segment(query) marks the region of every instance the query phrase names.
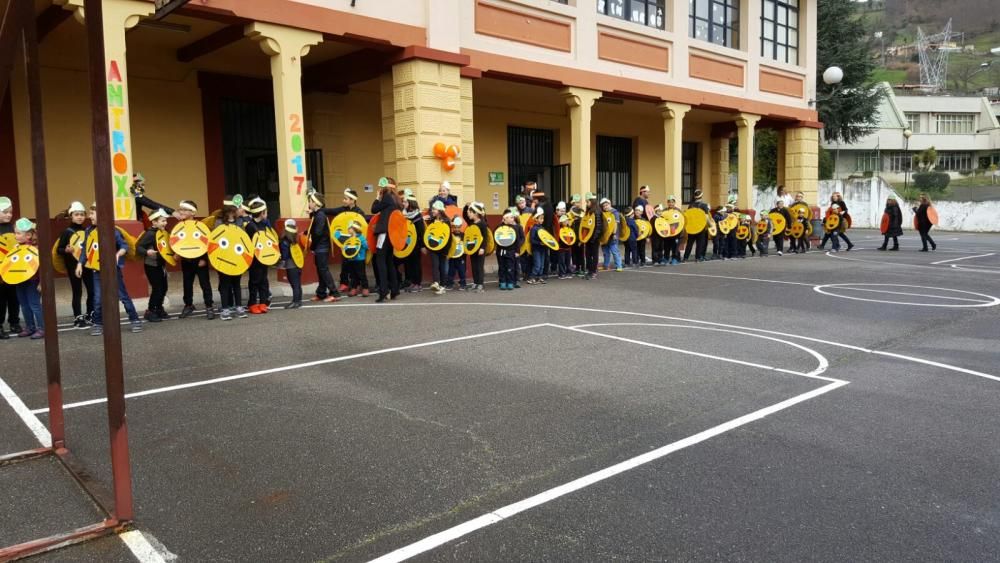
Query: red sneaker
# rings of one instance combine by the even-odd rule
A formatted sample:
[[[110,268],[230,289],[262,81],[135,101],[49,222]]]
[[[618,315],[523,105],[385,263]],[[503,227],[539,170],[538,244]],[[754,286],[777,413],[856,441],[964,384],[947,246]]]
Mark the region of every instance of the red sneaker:
[[[265,304],[260,304],[258,308],[260,312],[261,313],[265,313],[265,314],[269,312],[269,306]]]
[[[342,293],[347,291],[349,289],[347,285],[345,284],[340,284],[338,291]]]
[[[254,304],[255,305],[250,305],[248,308],[249,313],[255,315],[262,314],[262,312],[260,309],[260,305]]]
[[[371,294],[369,294],[369,291],[366,287],[365,289],[362,289],[361,296],[363,297],[367,297]]]
[[[354,297],[358,295],[358,291],[355,287],[354,289],[351,289],[348,294],[349,297]]]

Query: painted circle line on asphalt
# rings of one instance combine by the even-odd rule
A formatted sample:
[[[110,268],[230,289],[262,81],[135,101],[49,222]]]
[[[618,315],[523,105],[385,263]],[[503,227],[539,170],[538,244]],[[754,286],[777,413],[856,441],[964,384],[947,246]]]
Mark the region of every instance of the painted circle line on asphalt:
[[[976,292],[946,288],[900,284],[846,283],[844,284],[827,284],[814,286],[813,290],[823,295],[853,300],[895,305],[902,305],[928,307],[963,308],[980,307],[991,307],[1000,304],[1000,298]],[[901,296],[905,299],[914,297],[938,302],[907,301],[875,298],[878,294],[889,296]],[[842,294],[837,291],[843,292],[847,291],[860,292],[867,294],[876,294],[869,297],[864,297]],[[892,288],[902,288],[897,290]]]

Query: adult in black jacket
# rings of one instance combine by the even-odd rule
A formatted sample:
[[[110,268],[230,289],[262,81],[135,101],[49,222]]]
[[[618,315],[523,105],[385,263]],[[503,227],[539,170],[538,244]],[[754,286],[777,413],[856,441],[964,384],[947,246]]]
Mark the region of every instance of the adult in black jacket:
[[[647,185],[642,185],[639,190],[639,194],[634,200],[631,207],[634,209],[637,207],[642,206],[644,210],[649,206],[649,199],[650,187]],[[645,214],[642,218],[649,218]],[[641,217],[636,217],[637,220]]]
[[[597,277],[598,258],[600,243],[604,228],[604,221],[602,212],[598,204],[598,199],[596,195],[588,192],[585,197],[586,201],[586,213],[594,214],[594,232],[584,247],[585,253],[586,269],[587,271],[585,279],[589,280]]]
[[[368,249],[375,252],[374,258],[378,281],[379,297],[376,302],[381,303],[386,301],[387,296],[391,299],[395,299],[400,293],[398,275],[393,263],[393,249],[391,241],[388,236],[388,227],[390,215],[394,211],[401,210],[402,206],[395,191],[394,181],[380,181],[381,188],[377,198],[373,203],[371,209],[372,214],[380,214],[373,230],[376,237],[376,249]]]
[[[774,241],[778,257],[783,255],[785,235],[785,230],[789,229],[791,228],[792,222],[791,216],[786,207],[783,199],[780,198],[775,201],[775,207],[771,209],[769,213],[777,213],[784,217],[786,224],[786,229],[775,233],[774,234]]]
[[[331,250],[331,243],[329,227],[329,221],[323,209],[325,203],[322,195],[318,193],[310,193],[308,197],[308,207],[311,219],[309,232],[310,242],[310,249],[313,254],[318,277],[318,284],[315,296],[310,300],[317,301],[334,302],[340,299],[341,295],[335,283],[329,267],[329,258]]]
[[[930,244],[932,250],[936,250],[936,244],[929,234],[929,232],[933,226],[928,215],[928,211],[931,207],[931,203],[927,194],[920,194],[919,199],[919,205],[913,208],[916,219],[916,226],[921,238],[922,246],[921,252],[928,252],[928,244]]]
[[[884,235],[884,240],[883,245],[877,250],[886,251],[890,237],[893,241],[893,247],[887,250],[895,251],[899,251],[898,237],[903,235],[902,226],[902,217],[901,210],[895,198],[888,198],[885,211],[889,218],[888,228]]]

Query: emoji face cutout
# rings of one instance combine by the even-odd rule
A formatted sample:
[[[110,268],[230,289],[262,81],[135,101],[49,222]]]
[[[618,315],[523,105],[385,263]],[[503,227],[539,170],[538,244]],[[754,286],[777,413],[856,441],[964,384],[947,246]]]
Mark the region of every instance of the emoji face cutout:
[[[555,238],[548,230],[544,229],[538,229],[538,237],[545,246],[552,250],[558,250],[559,246],[558,242]]]
[[[37,248],[29,245],[16,245],[12,252],[11,252],[0,266],[0,276],[6,284],[14,285],[28,281],[37,273],[39,265],[39,257]]]
[[[252,244],[254,256],[260,263],[266,266],[271,266],[276,264],[280,258],[278,235],[274,229],[269,227],[256,232],[251,242]]]
[[[169,243],[170,236],[165,230],[158,230],[156,234],[156,244],[157,250],[160,255],[168,265],[173,266],[177,265],[177,258]]]
[[[0,263],[2,263],[10,253],[12,253],[17,245],[16,240],[13,233],[8,233],[6,234],[0,235]]]
[[[759,236],[764,235],[767,231],[767,227],[768,225],[766,221],[761,220],[756,223],[756,231]]]
[[[653,228],[651,223],[647,220],[643,219],[636,220],[637,230],[637,241],[642,241],[648,238],[652,234]]]
[[[417,236],[416,227],[412,221],[408,221],[407,230],[407,236],[406,243],[402,248],[394,249],[394,256],[398,258],[406,258],[413,252],[417,243]]]
[[[655,220],[654,225],[658,234],[662,237],[674,237],[679,236],[684,229],[685,225],[685,215],[675,208],[671,208],[663,211],[660,217]]]
[[[451,231],[448,223],[437,221],[428,226],[425,231],[424,238],[424,243],[427,248],[432,251],[440,251],[451,242]]]
[[[465,250],[462,237],[458,234],[453,234],[451,241],[451,245],[449,248],[449,258],[463,258],[465,255]]]
[[[483,243],[484,238],[478,226],[472,225],[467,228],[465,234],[463,241],[465,248],[465,253],[469,255],[475,254],[479,250]]]
[[[238,276],[247,271],[253,260],[253,248],[251,240],[245,231],[234,225],[227,224],[218,226],[211,234],[207,246],[208,257],[211,264],[216,270],[225,275]]]
[[[301,269],[304,265],[304,253],[301,246],[297,245],[290,245],[290,254],[293,262],[297,268]]]
[[[737,228],[736,237],[739,240],[748,240],[751,235],[751,230],[749,226],[744,224],[742,224]]]
[[[210,232],[203,222],[192,220],[188,220],[177,223],[171,232],[169,239],[169,245],[175,254],[184,258],[193,259],[202,257],[207,253],[210,236]]]
[[[83,251],[86,257],[85,266],[90,269],[96,271],[100,271],[100,258],[97,229],[93,229],[87,237],[84,246]]]
[[[602,231],[601,244],[606,244],[614,234],[617,224],[614,214],[610,212],[602,212],[602,218],[605,223],[604,230]]]
[[[581,220],[580,225],[580,229],[579,242],[582,244],[587,244],[593,235],[596,227],[596,218],[595,213],[587,212]]]
[[[342,212],[335,217],[330,222],[331,241],[338,247],[343,248],[344,242],[351,237],[348,231],[348,227],[352,222],[356,222],[361,225],[361,233],[367,232],[368,228],[368,224],[364,216],[356,212]]]
[[[839,227],[840,223],[840,216],[837,214],[829,214],[824,221],[824,227],[827,232],[831,232],[835,230]]]
[[[685,218],[685,229],[688,235],[699,235],[707,227],[708,215],[701,209],[693,207],[684,212]]]
[[[501,225],[496,230],[494,234],[494,239],[497,245],[501,246],[503,248],[507,248],[513,245],[516,240],[516,232],[510,225]]]
[[[773,212],[768,214],[771,220],[772,226],[772,234],[776,234],[781,233],[785,230],[787,226],[785,218],[781,213]]]
[[[577,238],[576,234],[572,228],[568,226],[560,227],[559,234],[559,238],[565,245],[571,246],[575,244]]]
[[[345,241],[342,249],[344,258],[351,259],[355,258],[360,252],[362,245],[360,240],[357,236],[352,236]]]
[[[69,243],[72,248],[72,256],[78,261],[81,255],[82,255],[85,243],[85,230],[80,230],[75,232],[70,238]]]

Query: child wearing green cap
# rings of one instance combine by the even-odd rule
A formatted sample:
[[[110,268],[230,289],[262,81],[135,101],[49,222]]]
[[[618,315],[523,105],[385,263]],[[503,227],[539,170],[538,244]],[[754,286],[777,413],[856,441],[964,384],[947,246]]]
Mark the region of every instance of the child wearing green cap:
[[[16,335],[21,338],[28,337],[33,340],[44,338],[44,323],[42,315],[41,298],[39,287],[39,276],[37,272],[30,278],[14,286],[24,321],[24,328]],[[21,217],[15,224],[15,239],[19,247],[28,246],[35,247],[37,252],[37,244],[36,225],[29,219]]]
[[[22,331],[19,315],[19,305],[15,287],[7,284],[0,279],[0,340],[9,338],[7,334],[3,329],[3,322],[5,317],[7,318],[10,332],[16,334]],[[13,237],[14,229],[12,222],[13,216],[12,201],[7,197],[0,197],[0,237],[7,235]]]

